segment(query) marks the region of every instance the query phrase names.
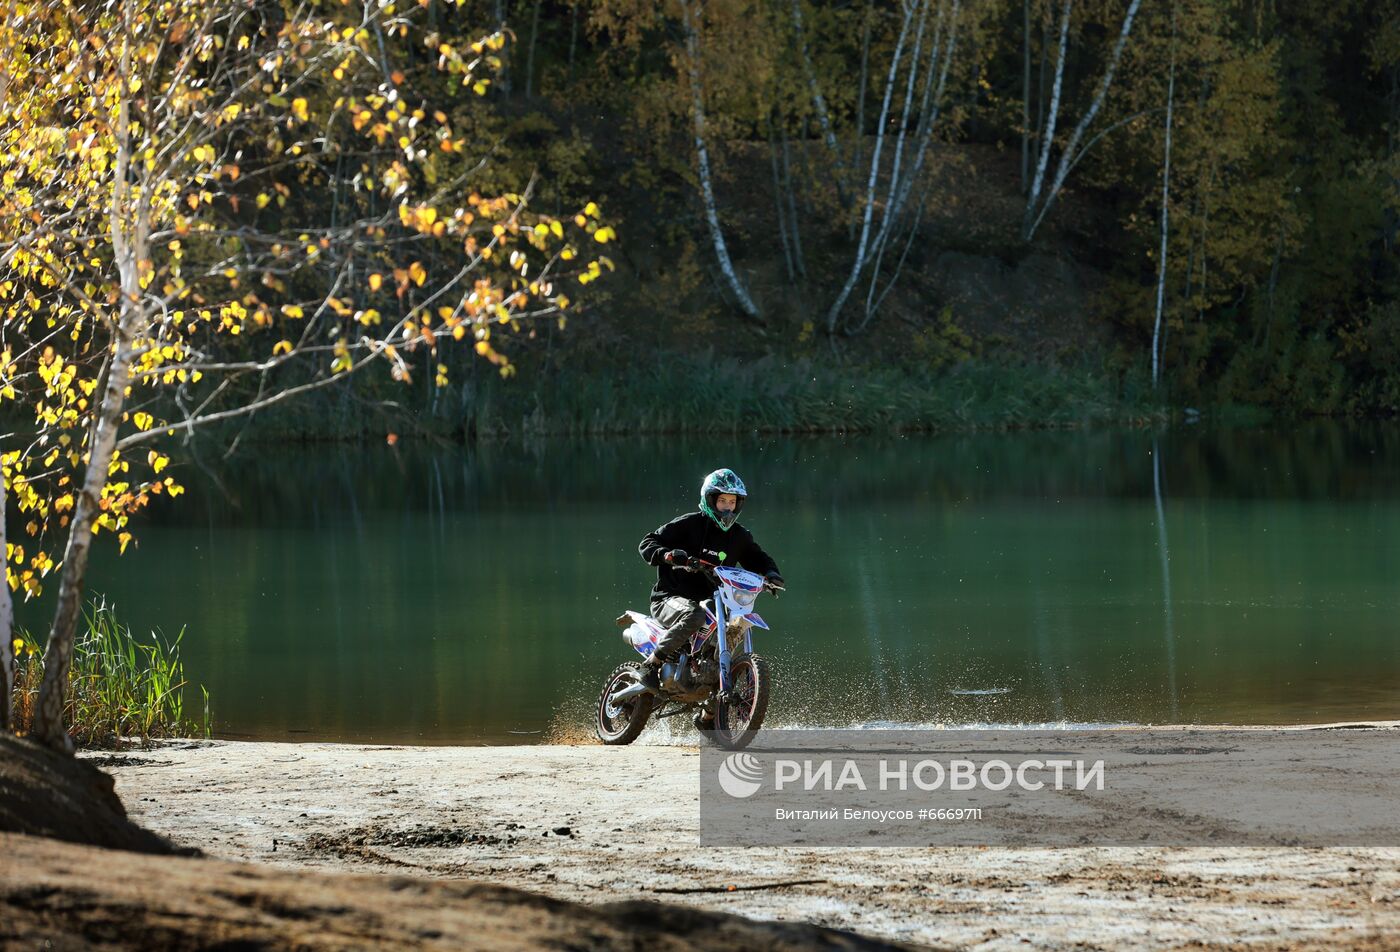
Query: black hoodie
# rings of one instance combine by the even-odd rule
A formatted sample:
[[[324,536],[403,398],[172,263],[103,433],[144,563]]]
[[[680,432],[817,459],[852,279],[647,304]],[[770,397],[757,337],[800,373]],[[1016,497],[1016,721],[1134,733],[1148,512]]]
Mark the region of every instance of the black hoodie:
[[[727,566],[739,566],[763,575],[777,571],[777,564],[754,540],[749,530],[737,522],[725,532],[705,513],[697,511],[679,516],[645,536],[639,544],[639,550],[645,562],[658,568],[658,578],[651,597],[653,601],[679,595],[699,602],[713,594],[712,583],[702,574],[672,567],[664,561],[665,552],[674,549],[681,549],[691,556]]]

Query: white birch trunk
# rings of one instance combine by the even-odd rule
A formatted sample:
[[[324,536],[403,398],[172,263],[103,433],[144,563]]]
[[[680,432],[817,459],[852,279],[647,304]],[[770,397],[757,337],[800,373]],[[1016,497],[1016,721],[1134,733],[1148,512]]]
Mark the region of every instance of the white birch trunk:
[[[870,286],[866,297],[865,312],[860,328],[869,323],[874,313],[878,278],[885,251],[901,220],[911,194],[928,154],[957,40],[959,0],[952,0],[951,21],[948,25],[946,48],[940,53],[945,16],[941,3],[925,81],[915,138],[918,144],[912,165],[904,175],[900,175],[897,160],[891,178],[890,193],[879,231],[873,244]],[[882,300],[885,295],[881,293],[877,299]]]
[[[705,136],[705,117],[700,73],[697,29],[689,0],[682,0],[681,7],[683,15],[686,44],[687,71],[691,88],[695,145],[702,200],[713,245],[720,268],[743,313],[755,320],[761,319],[761,314],[737,274],[730,257],[719,220],[712,182]]]
[[[1110,87],[1140,4],[1142,0],[1132,0],[1124,20],[1107,68],[1090,108],[1080,120],[1060,156],[1055,177],[1040,209],[1026,231],[1025,238],[1029,241],[1058,195],[1072,167],[1077,163],[1079,156],[1079,145],[1085,133],[1101,108]],[[1047,155],[1051,137],[1047,135],[1044,145]]]
[[[1030,14],[1030,0],[1023,0],[1023,104],[1022,115],[1023,123],[1021,141],[1021,189],[1024,194],[1027,187],[1029,178],[1030,112],[1031,49],[1030,40],[1031,19]]]
[[[800,57],[818,120],[825,142],[834,162],[835,179],[840,203],[844,206],[847,202],[846,189],[846,170],[825,98],[821,90],[812,64],[806,39],[801,5],[803,0],[792,0],[792,13]]]
[[[9,732],[13,719],[12,704],[16,670],[13,643],[13,605],[8,580],[8,556],[6,562],[6,576],[0,579],[0,666],[3,670],[3,695],[0,699],[0,732]],[[6,523],[5,515],[7,500],[7,491],[4,482],[0,477],[0,552],[7,552]]]
[[[134,354],[134,332],[142,320],[143,305],[138,263],[145,255],[146,230],[140,220],[129,222],[131,195],[131,150],[128,134],[130,120],[128,100],[124,95],[119,105],[118,135],[113,194],[109,217],[113,254],[120,280],[120,314],[101,402],[88,448],[88,462],[75,503],[61,570],[58,597],[52,626],[44,654],[44,668],[31,736],[56,750],[72,753],[73,746],[63,719],[73,644],[85,585],[85,574],[93,536],[92,528],[100,511],[101,496],[117,441]],[[128,43],[123,47],[122,77],[130,77],[130,51]],[[137,209],[144,209],[147,203],[140,201]]]
[[[797,274],[788,232],[786,205],[779,168],[778,147],[770,119],[769,140],[770,161],[776,211],[779,232],[789,283],[796,283]]]
[[[859,278],[864,265],[871,228],[878,175],[890,105],[900,63],[903,57],[910,24],[915,9],[905,3],[902,25],[892,57],[885,87],[876,139],[870,165],[861,230],[851,272],[827,315],[827,332],[834,334],[841,311]]]
[[[1049,160],[1049,155],[1058,118],[1063,82],[1068,29],[1073,0],[1065,0],[1062,13],[1054,78],[1050,106],[1043,133],[1038,144],[1037,166],[1028,196],[1023,226],[1023,239],[1029,240],[1033,233],[1035,216]]]
[[[795,263],[799,277],[806,278],[805,262],[801,239],[801,230],[795,198],[795,190],[792,183],[790,149],[785,129],[779,129],[782,151],[783,190],[787,205]]]
[[[1169,184],[1171,163],[1175,60],[1175,19],[1173,15],[1173,39],[1167,101],[1162,188],[1160,228],[1159,272],[1156,296],[1156,311],[1152,343],[1152,382],[1154,389],[1159,385],[1161,354],[1163,349],[1162,336],[1169,228]]]

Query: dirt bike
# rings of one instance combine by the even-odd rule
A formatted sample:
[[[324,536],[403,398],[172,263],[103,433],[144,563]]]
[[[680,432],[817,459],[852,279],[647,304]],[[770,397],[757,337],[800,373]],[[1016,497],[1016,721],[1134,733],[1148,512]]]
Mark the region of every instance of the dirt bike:
[[[782,587],[748,570],[693,559],[687,568],[705,575],[717,585],[713,597],[702,603],[708,623],[693,635],[685,651],[673,662],[660,666],[660,693],[653,693],[641,680],[642,662],[634,660],[622,664],[605,679],[596,710],[596,734],[606,745],[627,745],[637,738],[654,713],[658,720],[692,712],[694,725],[709,741],[728,749],[740,749],[750,743],[762,724],[769,701],[771,677],[767,660],[753,651],[751,632],[754,627],[766,630],[770,627],[752,610],[759,593],[783,591]],[[645,658],[653,652],[665,629],[652,616],[629,610],[617,619],[625,641]]]

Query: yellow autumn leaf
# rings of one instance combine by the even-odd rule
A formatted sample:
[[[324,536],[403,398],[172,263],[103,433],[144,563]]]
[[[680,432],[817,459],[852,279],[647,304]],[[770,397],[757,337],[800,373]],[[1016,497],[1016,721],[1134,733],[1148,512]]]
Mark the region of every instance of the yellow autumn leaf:
[[[153,418],[150,414],[143,412],[138,412],[132,415],[133,421],[139,430],[144,431],[149,429],[153,423]]]
[[[294,116],[301,121],[307,121],[309,118],[308,105],[307,100],[303,97],[298,97],[293,100],[291,107]]]
[[[374,273],[369,276],[368,280],[369,286],[372,291],[379,291],[383,282],[383,275],[379,273]]]
[[[284,315],[290,318],[297,319],[304,317],[304,310],[299,305],[283,305],[281,311]]]
[[[282,354],[290,354],[292,350],[292,342],[284,339],[275,344],[272,350],[273,357]]]
[[[422,286],[425,282],[427,277],[426,270],[420,262],[415,261],[409,267],[408,271],[410,279],[418,286]]]

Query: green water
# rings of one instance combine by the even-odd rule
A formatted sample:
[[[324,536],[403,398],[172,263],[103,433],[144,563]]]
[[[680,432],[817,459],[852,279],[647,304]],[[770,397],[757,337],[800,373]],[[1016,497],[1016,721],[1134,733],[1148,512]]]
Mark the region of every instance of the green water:
[[[769,725],[1195,722],[1278,723],[1400,717],[1400,426],[1314,426],[1291,432],[1044,433],[911,438],[659,440],[427,449],[382,446],[250,452],[228,463],[183,467],[189,494],[143,519],[134,553],[99,548],[89,579],[136,629],[187,630],[182,648],[189,676],[208,685],[222,736],[396,742],[520,742],[585,732],[601,676],[629,655],[611,620],[624,608],[644,609],[654,574],[635,553],[641,535],[688,507],[705,472],[720,465],[736,468],[751,489],[744,521],[783,567],[791,593],[758,607],[774,628],[755,639],[777,672]],[[20,619],[42,626],[43,605],[28,605]]]

